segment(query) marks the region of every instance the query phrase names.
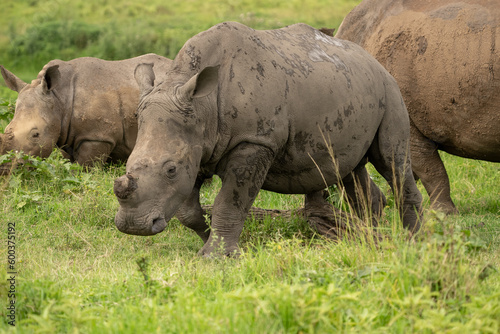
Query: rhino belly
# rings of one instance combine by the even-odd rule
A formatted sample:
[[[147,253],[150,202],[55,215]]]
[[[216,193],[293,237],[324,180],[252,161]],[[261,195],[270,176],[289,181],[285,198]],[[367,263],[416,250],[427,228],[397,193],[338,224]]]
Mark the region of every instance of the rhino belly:
[[[350,173],[360,162],[366,155],[374,136],[369,133],[366,138],[359,140],[352,140],[343,145],[333,145],[329,147],[319,143],[316,149],[306,150],[302,151],[303,147],[289,149],[286,154],[276,159],[269,171],[262,189],[281,193],[296,194],[305,194],[320,190],[337,183]]]

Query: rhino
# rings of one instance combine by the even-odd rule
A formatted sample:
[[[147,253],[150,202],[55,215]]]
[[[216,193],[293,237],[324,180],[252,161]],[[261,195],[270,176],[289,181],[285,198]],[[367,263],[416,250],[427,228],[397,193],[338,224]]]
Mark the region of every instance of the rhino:
[[[421,181],[429,195],[432,206],[447,213],[458,213],[457,209],[451,198],[449,179],[444,165],[439,155],[440,150],[460,157],[500,162],[500,50],[500,34],[496,34],[500,27],[500,2],[479,0],[440,0],[430,1],[408,0],[365,0],[347,15],[338,30],[336,37],[357,43],[373,55],[397,80],[409,113],[411,129],[411,151],[413,172]]]
[[[98,161],[126,161],[135,144],[137,133],[137,122],[134,115],[139,101],[139,88],[134,77],[134,70],[138,63],[154,63],[157,73],[166,73],[172,60],[153,54],[148,54],[134,58],[118,61],[107,61],[91,57],[77,58],[69,61],[53,60],[46,64],[35,79],[29,84],[24,82],[2,66],[1,73],[8,87],[19,93],[16,105],[14,117],[0,136],[0,154],[13,150],[21,150],[28,154],[47,158],[57,145],[66,157],[87,167]]]
[[[196,232],[205,243],[198,254],[205,256],[237,254],[239,237],[247,214],[260,189],[289,194],[304,194],[306,200],[315,201],[323,189],[348,177],[352,171],[364,170],[367,161],[373,164],[401,198],[400,213],[404,226],[414,233],[421,225],[421,195],[413,178],[408,151],[410,130],[408,114],[395,80],[374,58],[354,43],[330,37],[305,24],[296,24],[280,29],[258,31],[236,22],[224,22],[194,36],[182,47],[162,81],[157,83],[151,64],[140,64],[134,73],[142,92],[138,110],[138,135],[136,144],[127,162],[126,173],[115,180],[114,192],[120,205],[114,223],[120,232],[146,236],[162,232],[175,213],[182,223]],[[213,205],[211,226],[208,230],[200,207],[199,190],[204,179],[215,174],[221,178],[222,185]]]
[[[46,64],[32,84],[27,84],[0,65],[2,75],[9,88],[19,93],[14,120],[8,125],[4,134],[0,134],[0,154],[15,150],[43,157],[49,156],[55,146],[59,147],[66,158],[89,167],[98,161],[126,161],[132,150],[137,136],[137,123],[135,115],[139,99],[139,88],[133,74],[136,65],[145,62],[153,64],[157,74],[165,74],[172,60],[153,54],[149,54],[126,60],[118,61],[107,61],[90,57],[78,58],[70,61],[54,60]],[[343,183],[345,193],[350,204],[362,218],[366,213],[364,198],[370,198],[370,212],[374,213],[374,225],[386,204],[386,199],[369,177],[365,170],[361,169],[356,173],[356,179],[368,193],[359,198],[359,191],[349,175]],[[270,215],[272,211],[255,208],[252,215]],[[12,166],[3,163],[0,167],[0,174],[8,173]],[[332,34],[332,30],[324,28],[325,33]],[[207,214],[205,207],[202,214]]]

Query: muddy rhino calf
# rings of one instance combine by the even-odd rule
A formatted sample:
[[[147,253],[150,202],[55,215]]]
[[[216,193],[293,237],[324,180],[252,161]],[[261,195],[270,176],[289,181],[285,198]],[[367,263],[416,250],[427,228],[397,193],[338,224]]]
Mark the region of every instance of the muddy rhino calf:
[[[257,31],[240,24],[231,22],[219,24],[187,41],[175,59],[163,82],[155,84],[152,67],[140,64],[135,73],[143,94],[138,110],[138,133],[137,142],[127,162],[127,174],[115,180],[114,191],[121,205],[114,221],[121,232],[139,235],[152,235],[163,231],[179,208],[183,223],[197,232],[205,243],[199,254],[209,256],[222,249],[227,255],[238,251],[238,241],[247,214],[260,189],[283,193],[304,194],[312,200],[326,186],[336,183],[369,160],[381,174],[402,197],[400,212],[405,227],[412,231],[419,230],[421,197],[413,178],[408,154],[409,138],[409,121],[407,112],[395,80],[376,60],[356,44],[332,38],[304,24],[298,24],[277,30]],[[213,207],[211,229],[207,228],[199,203],[199,190],[202,180],[213,174],[219,175],[223,182]],[[332,164],[331,151],[336,159]]]
[[[139,88],[134,78],[134,68],[141,63],[153,63],[158,74],[166,73],[172,60],[153,54],[149,54],[126,60],[116,61],[107,61],[90,57],[80,58],[69,61],[53,60],[43,67],[36,79],[29,84],[24,82],[2,66],[1,73],[8,87],[19,93],[13,120],[6,128],[4,134],[0,134],[0,155],[12,149],[22,151],[28,154],[44,157],[49,156],[55,146],[62,149],[67,158],[84,165],[90,165],[96,161],[117,160],[126,161],[135,144],[137,133],[137,122],[134,115],[139,101]]]

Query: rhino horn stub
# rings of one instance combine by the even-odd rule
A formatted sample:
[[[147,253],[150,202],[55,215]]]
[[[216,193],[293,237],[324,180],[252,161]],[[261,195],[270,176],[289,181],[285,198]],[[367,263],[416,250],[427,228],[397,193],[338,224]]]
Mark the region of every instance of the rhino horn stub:
[[[14,137],[14,135],[10,132],[6,133],[0,133],[0,155],[7,153],[8,151],[12,149],[12,143],[11,143]]]
[[[125,199],[129,198],[132,193],[137,189],[137,184],[136,180],[131,174],[127,173],[127,174],[122,176],[118,178],[114,181],[114,192],[116,196],[120,199]]]

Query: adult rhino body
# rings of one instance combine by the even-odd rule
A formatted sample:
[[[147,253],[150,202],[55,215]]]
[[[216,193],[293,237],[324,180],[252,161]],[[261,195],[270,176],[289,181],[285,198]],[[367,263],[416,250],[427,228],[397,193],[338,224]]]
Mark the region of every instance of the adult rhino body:
[[[19,93],[14,118],[0,137],[0,154],[13,150],[21,150],[28,154],[44,157],[49,156],[55,146],[62,149],[66,156],[81,164],[89,165],[98,160],[126,160],[130,154],[135,143],[137,134],[137,122],[134,115],[139,101],[139,88],[134,78],[134,70],[137,65],[145,62],[154,64],[157,73],[166,72],[172,60],[153,54],[149,54],[130,59],[118,61],[108,61],[87,57],[74,59],[70,61],[52,60],[43,68],[35,79],[29,85],[1,66],[1,73],[8,87]]]
[[[442,161],[439,156],[438,149],[461,157],[500,162],[500,41],[500,2],[481,0],[440,0],[430,1],[408,0],[365,0],[345,18],[338,31],[336,37],[356,42],[369,52],[396,78],[407,106],[411,122],[411,150],[413,171],[421,180],[430,196],[431,204],[449,213],[458,212],[450,196],[449,179]]]
[[[161,232],[170,218],[180,209],[182,222],[197,232],[205,243],[199,254],[209,255],[223,246],[226,253],[235,252],[246,215],[260,189],[284,193],[306,194],[312,200],[318,191],[347,177],[355,170],[363,170],[368,158],[395,189],[402,187],[401,213],[404,225],[413,231],[417,230],[421,197],[411,173],[407,150],[409,143],[409,122],[407,113],[396,82],[377,61],[357,45],[332,38],[304,24],[297,24],[278,30],[257,31],[237,23],[222,23],[192,38],[183,46],[162,83],[153,86],[154,75],[150,66],[144,65],[137,68],[136,77],[141,87],[143,97],[138,110],[139,131],[136,145],[127,163],[127,174],[116,180],[114,190],[120,205],[114,221],[121,232],[140,235],[151,235]],[[223,185],[215,200],[212,212],[211,230],[207,233],[204,218],[200,215],[199,190],[202,179],[213,174],[220,175]],[[199,208],[189,211],[187,207]]]

